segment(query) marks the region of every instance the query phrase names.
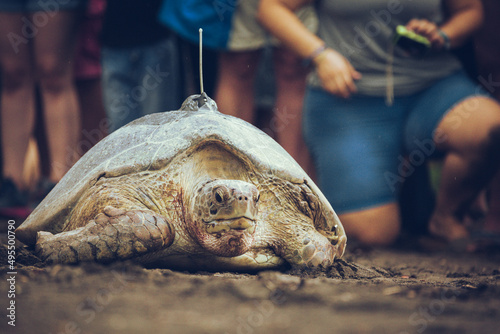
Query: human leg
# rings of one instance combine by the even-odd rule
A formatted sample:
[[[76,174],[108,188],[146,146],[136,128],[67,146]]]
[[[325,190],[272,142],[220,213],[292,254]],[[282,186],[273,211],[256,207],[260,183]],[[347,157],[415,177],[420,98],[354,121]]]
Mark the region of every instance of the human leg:
[[[23,22],[21,20],[23,13],[0,13],[0,71],[2,80],[0,101],[2,145],[3,161],[3,176],[13,181],[18,188],[24,188],[23,176],[24,160],[28,146],[28,142],[33,130],[34,122],[34,81],[31,60],[31,44],[28,39],[24,38],[21,30]]]
[[[82,79],[75,82],[81,114],[82,126],[82,134],[80,138],[80,143],[77,147],[78,154],[82,155],[108,134],[108,129],[109,121],[107,120],[103,104],[102,95],[101,78],[92,78],[90,79]]]
[[[57,11],[52,13],[44,26],[40,26],[37,34],[34,39],[34,54],[36,69],[39,80],[44,109],[44,113],[51,159],[50,180],[57,183],[78,158],[77,147],[80,135],[80,124],[79,107],[74,83],[72,70],[76,32],[79,15],[77,11]]]
[[[497,172],[500,165],[500,105],[491,98],[483,97],[471,97],[458,104],[443,118],[437,129],[442,140],[436,140],[437,148],[446,152],[441,177],[441,184],[437,196],[436,208],[429,225],[430,233],[450,241],[468,237],[468,232],[462,223],[463,216],[476,196],[492,179]]]
[[[177,41],[175,36],[170,36],[165,39],[147,48],[146,53],[143,58],[143,72],[141,80],[138,84],[142,86],[148,94],[142,103],[144,107],[142,111],[143,115],[155,112],[177,110],[181,105],[179,58],[177,47]]]
[[[254,114],[254,83],[261,50],[253,51],[227,52],[220,53],[219,58],[218,76],[216,88],[215,100],[221,112],[230,115],[235,116],[252,123],[255,119]]]
[[[175,47],[175,40],[170,38],[151,45],[125,48],[102,47],[102,80],[104,103],[110,126],[110,131],[112,132],[138,118],[151,113],[178,109],[180,105],[179,78],[177,54]]]
[[[133,120],[141,116],[140,105],[131,99],[131,91],[138,81],[138,76],[137,71],[133,71],[135,65],[131,63],[130,58],[136,59],[133,49],[117,49],[106,47],[102,47],[102,79],[103,99],[106,112],[110,125],[110,133]]]
[[[79,24],[76,44],[73,70],[74,72],[75,88],[77,92],[81,121],[81,135],[77,150],[78,155],[83,155],[99,141],[108,134],[108,130],[109,122],[106,118],[102,94],[102,76],[101,49],[100,36],[102,28],[103,14],[105,9],[101,0],[90,0]]]
[[[284,149],[308,172],[312,171],[311,159],[303,138],[302,131],[302,112],[308,69],[302,64],[302,60],[288,49],[282,47],[273,49],[275,77],[277,89],[274,113],[274,129],[276,133],[277,140]]]

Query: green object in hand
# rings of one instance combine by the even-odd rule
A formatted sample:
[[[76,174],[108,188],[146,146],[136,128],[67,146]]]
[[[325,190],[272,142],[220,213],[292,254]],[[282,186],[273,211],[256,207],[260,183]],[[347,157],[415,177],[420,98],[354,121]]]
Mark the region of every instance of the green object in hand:
[[[399,25],[396,28],[395,37],[394,35],[393,43],[397,46],[403,49],[413,56],[422,56],[430,49],[431,45],[430,41],[425,37],[407,29],[405,26]]]

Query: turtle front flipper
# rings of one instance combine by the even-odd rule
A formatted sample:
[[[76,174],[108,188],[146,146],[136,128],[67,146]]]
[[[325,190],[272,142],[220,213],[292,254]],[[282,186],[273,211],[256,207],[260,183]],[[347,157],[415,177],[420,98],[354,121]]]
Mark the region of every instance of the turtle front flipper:
[[[75,263],[86,261],[106,262],[127,259],[165,248],[171,245],[175,236],[174,226],[159,214],[149,210],[133,210],[127,211],[108,206],[95,219],[90,221],[87,225],[74,230],[54,234],[47,232],[38,232],[36,247],[36,253],[41,259],[51,263]]]
[[[281,255],[294,267],[305,268],[322,267],[326,268],[332,265],[335,259],[343,254],[343,247],[345,247],[345,237],[333,245],[331,240],[322,234],[312,229],[310,231],[303,233],[298,233],[293,241],[289,241],[289,244],[280,247],[285,251]]]

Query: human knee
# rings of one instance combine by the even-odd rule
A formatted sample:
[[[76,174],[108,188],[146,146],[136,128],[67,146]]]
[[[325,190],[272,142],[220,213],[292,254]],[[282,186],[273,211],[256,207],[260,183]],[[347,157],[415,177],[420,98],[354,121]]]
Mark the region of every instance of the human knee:
[[[0,71],[2,78],[2,89],[5,93],[16,91],[22,87],[27,84],[31,84],[32,80],[32,74],[29,66],[22,64],[9,64],[2,67]]]
[[[464,102],[448,120],[448,124],[455,124],[451,127],[444,130],[444,135],[455,139],[447,141],[448,146],[445,150],[449,149],[465,157],[473,159],[482,159],[486,156],[493,159],[500,155],[500,104],[492,99],[483,97],[478,97]],[[465,103],[469,103],[472,109],[474,113],[467,112],[467,106]],[[468,120],[467,122],[460,121],[460,123],[456,122],[461,117]],[[461,124],[465,126],[463,129],[458,129],[457,124]]]
[[[38,78],[39,78],[42,89],[47,92],[58,93],[66,89],[71,82],[71,71],[70,64],[63,61],[59,61],[54,57],[45,57],[45,58],[38,60],[36,64]]]

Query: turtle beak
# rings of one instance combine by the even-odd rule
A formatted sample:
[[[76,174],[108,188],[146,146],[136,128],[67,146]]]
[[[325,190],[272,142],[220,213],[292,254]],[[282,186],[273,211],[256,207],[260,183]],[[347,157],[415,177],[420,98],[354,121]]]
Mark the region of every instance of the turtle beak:
[[[230,229],[239,230],[245,230],[255,226],[255,222],[251,220],[243,218],[239,218],[232,221],[228,224],[228,225]]]
[[[255,232],[256,225],[255,221],[248,219],[244,217],[234,219],[207,223],[206,229],[207,233],[213,234],[214,233],[218,233],[224,231],[241,231],[241,232],[245,231],[251,233]]]

